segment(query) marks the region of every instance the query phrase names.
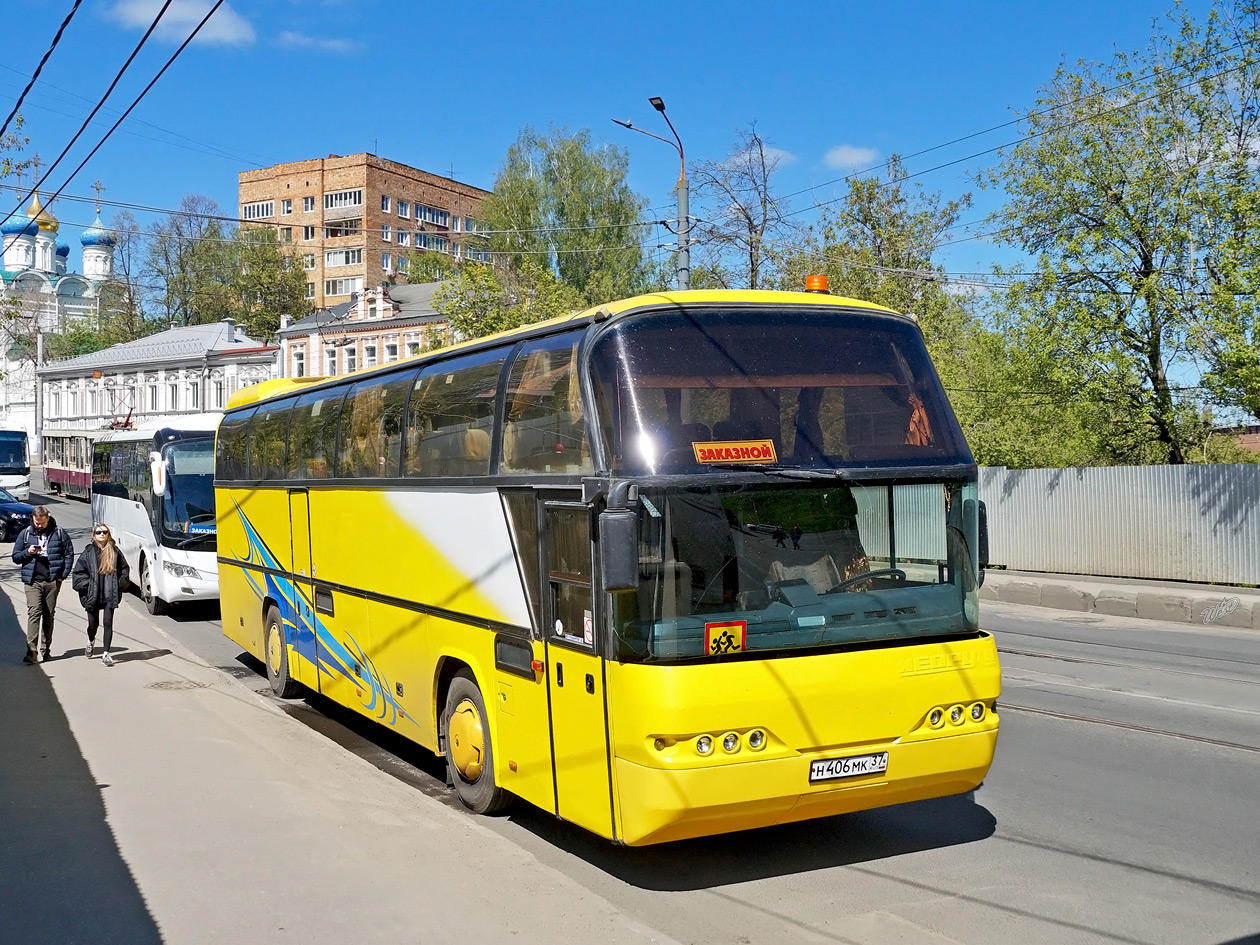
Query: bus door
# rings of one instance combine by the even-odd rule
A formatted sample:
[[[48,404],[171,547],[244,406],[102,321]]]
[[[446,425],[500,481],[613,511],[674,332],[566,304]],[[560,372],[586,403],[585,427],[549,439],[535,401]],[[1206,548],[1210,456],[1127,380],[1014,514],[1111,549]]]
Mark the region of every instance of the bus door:
[[[556,808],[558,816],[605,836],[613,837],[610,771],[603,669],[593,604],[590,509],[582,503],[545,502],[543,508],[543,618],[551,718],[552,756],[556,788]]]
[[[320,681],[317,667],[318,659],[316,639],[313,632],[315,615],[313,610],[312,567],[309,515],[309,492],[305,489],[289,490],[289,508],[291,527],[291,571],[293,587],[293,606],[289,612],[283,615],[286,620],[291,620],[298,631],[294,641],[294,657],[291,661],[291,671],[296,679],[315,691],[319,690]]]

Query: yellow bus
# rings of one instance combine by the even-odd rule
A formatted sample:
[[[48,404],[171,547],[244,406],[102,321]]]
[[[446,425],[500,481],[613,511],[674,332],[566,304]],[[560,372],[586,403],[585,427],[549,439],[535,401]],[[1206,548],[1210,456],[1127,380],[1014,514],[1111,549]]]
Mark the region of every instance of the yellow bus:
[[[215,482],[223,632],[265,663],[272,688],[284,698],[309,690],[352,708],[445,757],[455,792],[470,810],[486,814],[516,797],[618,843],[640,845],[789,822],[970,791],[982,781],[994,756],[1000,676],[994,639],[978,626],[978,587],[986,542],[973,461],[912,318],[829,294],[694,290],[634,298],[342,377],[274,381],[237,392],[217,433]]]

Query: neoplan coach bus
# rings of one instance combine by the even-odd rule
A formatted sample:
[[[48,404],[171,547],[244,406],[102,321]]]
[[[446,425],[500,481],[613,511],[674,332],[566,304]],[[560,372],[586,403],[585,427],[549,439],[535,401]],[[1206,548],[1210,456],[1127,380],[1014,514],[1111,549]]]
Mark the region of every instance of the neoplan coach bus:
[[[622,844],[645,844],[818,817],[969,791],[985,777],[995,750],[1000,676],[994,639],[978,626],[977,589],[984,552],[976,468],[912,319],[861,302],[808,293],[705,291],[642,296],[341,378],[272,382],[237,393],[219,430],[215,458],[223,632],[263,661],[278,695],[315,690],[444,755],[458,797],[474,812],[491,812],[515,796]]]

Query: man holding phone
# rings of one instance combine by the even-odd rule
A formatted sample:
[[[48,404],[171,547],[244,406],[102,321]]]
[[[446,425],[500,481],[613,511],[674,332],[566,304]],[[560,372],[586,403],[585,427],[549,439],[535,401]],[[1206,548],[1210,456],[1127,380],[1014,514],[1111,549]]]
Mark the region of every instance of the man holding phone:
[[[37,653],[41,653],[44,661],[51,659],[51,645],[57,597],[62,581],[70,575],[74,559],[73,545],[67,532],[57,526],[46,507],[37,505],[32,513],[32,524],[21,532],[14,543],[12,560],[22,566],[22,581],[26,585],[27,617],[27,652],[23,662],[30,664],[37,662]]]

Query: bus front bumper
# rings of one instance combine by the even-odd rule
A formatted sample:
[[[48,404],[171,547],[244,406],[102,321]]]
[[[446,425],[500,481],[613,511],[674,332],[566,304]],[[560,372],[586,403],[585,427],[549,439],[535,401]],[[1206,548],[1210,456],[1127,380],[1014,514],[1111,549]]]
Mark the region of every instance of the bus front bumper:
[[[202,600],[213,600],[219,598],[219,587],[217,571],[209,571],[201,564],[193,565],[164,561],[162,573],[156,579],[155,584],[158,595],[168,603]]]
[[[870,747],[855,751],[824,752],[684,769],[651,768],[619,758],[615,760],[620,841],[628,845],[644,845],[800,821],[968,792],[981,784],[992,762],[997,736],[996,723],[988,730]],[[890,752],[886,772],[813,785],[809,781],[811,760],[882,750]]]

